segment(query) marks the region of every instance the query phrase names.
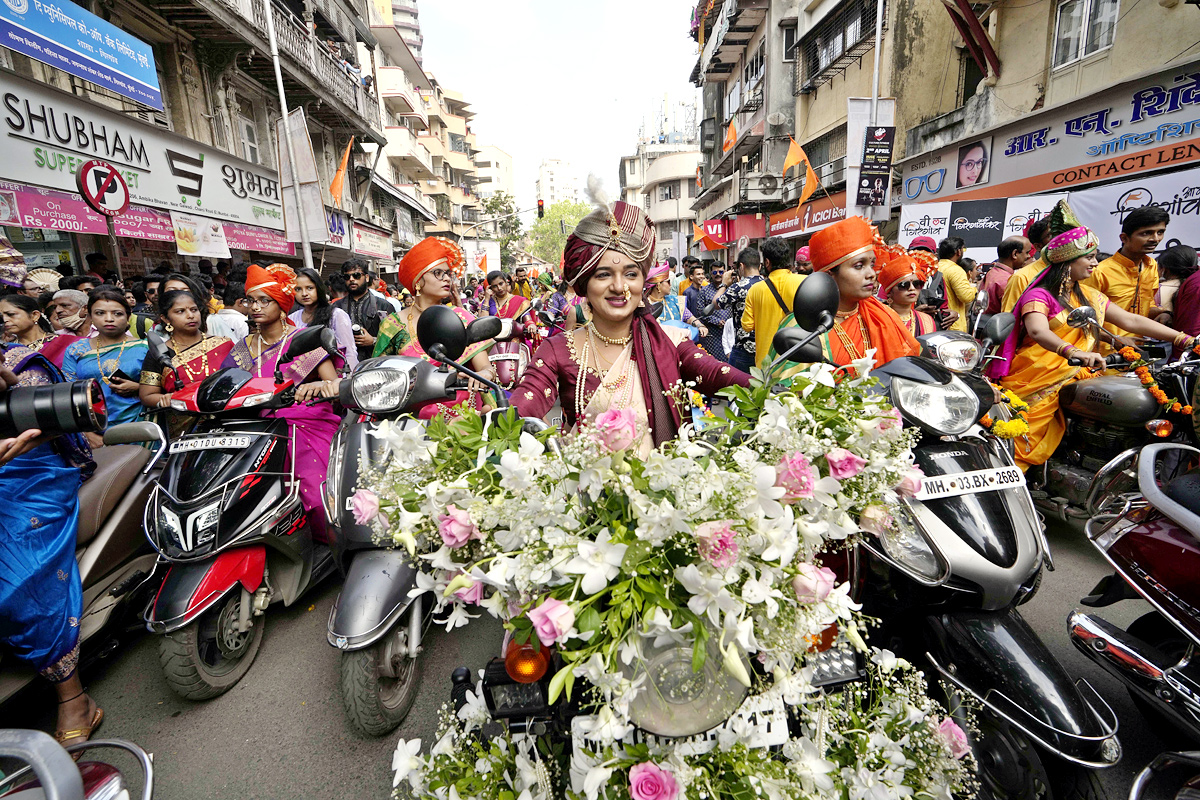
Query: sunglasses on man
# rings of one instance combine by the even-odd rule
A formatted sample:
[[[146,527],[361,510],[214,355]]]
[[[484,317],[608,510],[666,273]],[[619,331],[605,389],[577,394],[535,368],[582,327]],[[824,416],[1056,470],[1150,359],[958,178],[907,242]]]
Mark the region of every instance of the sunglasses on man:
[[[365,277],[364,273],[360,271],[351,272],[345,273],[344,277],[351,279],[360,279]]]

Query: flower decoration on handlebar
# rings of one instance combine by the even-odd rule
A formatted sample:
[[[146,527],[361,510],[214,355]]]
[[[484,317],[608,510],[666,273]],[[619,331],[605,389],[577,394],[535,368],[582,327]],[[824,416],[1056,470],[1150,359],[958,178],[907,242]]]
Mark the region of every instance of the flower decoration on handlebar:
[[[1142,384],[1160,405],[1174,412],[1188,414],[1192,414],[1192,407],[1183,405],[1178,401],[1168,396],[1158,385],[1151,371],[1150,365],[1134,347],[1126,346],[1118,351],[1120,356],[1129,364]],[[1088,377],[1093,377],[1095,373],[1089,373]]]
[[[849,541],[896,526],[900,508],[920,489],[922,474],[912,465],[911,436],[885,398],[867,391],[873,379],[834,379],[833,369],[819,364],[798,375],[783,392],[763,384],[723,391],[736,409],[708,418],[703,435],[686,425],[678,438],[642,459],[630,447],[641,436],[632,412],[611,409],[573,436],[552,442],[553,430],[530,434],[513,413],[432,421],[424,433],[383,423],[375,434],[388,444],[392,458],[362,506],[378,533],[428,562],[415,591],[432,590],[448,630],[467,623],[475,606],[503,620],[515,646],[552,649],[548,702],[568,698],[582,706],[586,747],[577,744],[569,760],[519,734],[480,738],[472,732],[488,719],[479,688],[457,715],[447,713],[440,742],[424,757],[403,741],[396,757],[397,779],[416,797],[470,796],[484,798],[575,798],[858,797],[878,790],[889,796],[946,796],[967,786],[970,764],[947,731],[960,731],[928,696],[923,676],[906,662],[865,643],[867,623],[837,567]],[[798,722],[779,753],[755,746],[753,732],[729,726],[708,751],[687,746],[688,739],[630,738],[646,709],[670,691],[688,693],[689,675],[725,686],[735,709],[744,697],[778,706]],[[844,691],[827,693],[814,686],[814,652],[835,641],[847,653],[865,654],[859,680]],[[666,653],[672,683],[646,666]]]
[[[1008,440],[1027,435],[1029,431],[1028,423],[1023,413],[1030,406],[1010,390],[1001,390],[995,386],[1000,393],[1002,400],[1011,410],[1014,418],[997,420],[987,413],[978,421],[980,426],[998,438]]]

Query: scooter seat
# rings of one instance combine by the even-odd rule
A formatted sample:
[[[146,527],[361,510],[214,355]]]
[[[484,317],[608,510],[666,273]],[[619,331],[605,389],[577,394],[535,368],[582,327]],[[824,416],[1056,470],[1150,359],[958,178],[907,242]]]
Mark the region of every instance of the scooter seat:
[[[1200,473],[1189,473],[1176,478],[1168,483],[1164,488],[1164,493],[1172,500],[1193,513],[1200,515]]]
[[[97,469],[92,477],[83,484],[79,492],[80,510],[76,547],[82,547],[94,538],[108,516],[150,458],[150,450],[134,445],[112,445],[97,448],[93,454]]]

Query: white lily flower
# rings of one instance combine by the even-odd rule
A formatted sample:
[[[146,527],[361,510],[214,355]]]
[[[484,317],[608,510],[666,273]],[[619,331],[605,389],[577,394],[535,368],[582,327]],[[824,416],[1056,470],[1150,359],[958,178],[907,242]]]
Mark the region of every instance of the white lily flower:
[[[782,515],[784,507],[779,501],[784,495],[785,491],[783,487],[776,485],[777,476],[774,467],[763,465],[755,468],[752,473],[754,481],[755,495],[743,504],[743,511],[750,517],[760,515],[770,518],[776,518]]]
[[[578,543],[578,554],[567,563],[562,569],[564,573],[582,575],[581,588],[587,595],[593,595],[602,591],[618,574],[628,546],[624,544],[612,544],[610,531],[606,528],[592,541],[583,540]]]
[[[823,385],[830,388],[836,386],[835,375],[836,368],[832,365],[824,363],[819,363],[813,365],[803,373],[803,376],[812,382],[804,388],[801,393],[802,397],[806,398],[815,390],[818,385]]]
[[[828,775],[836,769],[836,764],[823,758],[821,753],[809,737],[802,737],[785,745],[785,754],[790,758],[790,767],[799,775],[806,790],[816,789],[827,791],[834,789],[834,780]]]
[[[457,718],[464,723],[464,734],[468,734],[476,728],[481,726],[491,718],[482,694],[482,682],[479,682],[474,690],[466,691],[464,706],[457,711]]]
[[[612,459],[610,455],[593,462],[588,468],[581,471],[579,477],[579,490],[584,493],[593,501],[597,500],[604,489],[606,482],[612,478]]]
[[[478,618],[479,614],[470,614],[467,610],[467,606],[461,602],[453,602],[451,610],[445,622],[446,626],[445,631],[450,632],[459,627],[467,625],[470,620]]]
[[[738,615],[729,613],[725,615],[722,638],[727,642],[734,642],[746,652],[756,652],[759,648],[754,633],[754,626],[752,618],[742,618]]]
[[[598,800],[600,791],[606,787],[613,772],[612,768],[597,765],[590,768],[584,780],[583,789],[587,800]]]
[[[393,788],[397,787],[402,780],[408,778],[410,774],[424,766],[424,761],[418,755],[421,748],[421,738],[417,738],[406,741],[401,738],[393,755],[392,768],[395,772],[393,780]]]
[[[692,623],[688,622],[678,628],[672,627],[670,618],[662,607],[656,606],[653,613],[646,621],[646,637],[654,637],[653,646],[657,648],[663,648],[672,644],[680,644],[686,641],[686,635],[691,633],[693,629]]]
[[[597,714],[591,717],[580,720],[576,723],[580,728],[586,739],[593,740],[603,745],[611,744],[621,739],[633,730],[633,726],[623,722],[618,719],[609,705],[602,705]]]
[[[703,575],[695,564],[690,564],[685,567],[676,569],[676,578],[685,589],[693,595],[688,601],[688,608],[698,616],[707,616],[714,627],[718,626],[718,614],[740,611],[740,602],[727,591],[722,576],[711,574]]]
[[[831,507],[837,507],[837,496],[841,491],[841,485],[839,481],[831,476],[827,476],[818,480],[813,487],[813,499],[822,504]]]

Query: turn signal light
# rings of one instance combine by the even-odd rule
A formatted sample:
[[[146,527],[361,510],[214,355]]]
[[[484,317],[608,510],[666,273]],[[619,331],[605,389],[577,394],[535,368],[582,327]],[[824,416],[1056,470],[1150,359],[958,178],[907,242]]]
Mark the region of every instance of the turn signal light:
[[[1153,435],[1158,438],[1165,438],[1171,435],[1173,431],[1173,423],[1166,419],[1154,419],[1145,424],[1146,429]]]
[[[805,637],[810,646],[808,652],[813,653],[819,653],[824,652],[830,649],[836,641],[839,629],[837,625],[833,624],[826,628],[818,635],[809,635]]]
[[[519,683],[533,683],[541,679],[547,672],[550,658],[549,649],[545,647],[536,648],[530,643],[518,646],[510,643],[505,656],[505,668],[509,677]]]

